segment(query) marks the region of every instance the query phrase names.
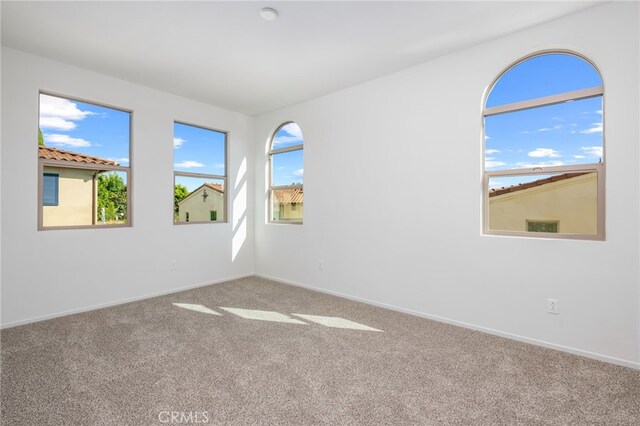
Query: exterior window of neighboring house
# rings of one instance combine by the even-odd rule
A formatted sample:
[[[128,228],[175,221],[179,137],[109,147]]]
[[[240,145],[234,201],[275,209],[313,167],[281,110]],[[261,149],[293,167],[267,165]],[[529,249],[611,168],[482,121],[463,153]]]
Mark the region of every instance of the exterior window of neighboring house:
[[[575,53],[563,51],[545,51],[523,58],[504,71],[490,87],[483,112],[484,122],[484,213],[483,226],[485,234],[604,240],[605,235],[604,223],[605,205],[604,182],[605,178],[603,82],[599,72],[589,60]]]
[[[527,228],[527,232],[543,232],[558,233],[559,221],[540,221],[526,220]]]
[[[38,229],[58,229],[82,227],[131,226],[130,153],[130,126],[131,112],[68,98],[41,93],[39,97],[39,127],[38,142],[39,188]]]
[[[303,186],[304,167],[303,162],[303,136],[300,128],[295,122],[287,122],[278,127],[271,139],[271,144],[269,154],[270,173],[269,192],[269,221],[276,223],[292,223],[301,224],[303,220],[304,195]]]
[[[227,179],[226,172],[227,132],[192,125],[179,122],[175,122],[173,143],[174,149],[174,224],[226,222],[226,197]],[[187,212],[184,216],[180,212]]]
[[[59,182],[59,175],[51,173],[43,173],[43,193],[42,197],[44,206],[58,206]]]

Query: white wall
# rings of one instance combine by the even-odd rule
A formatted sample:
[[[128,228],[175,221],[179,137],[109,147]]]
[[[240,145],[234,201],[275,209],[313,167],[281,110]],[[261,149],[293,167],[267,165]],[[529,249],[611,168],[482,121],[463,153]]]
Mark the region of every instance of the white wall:
[[[461,324],[634,367],[640,367],[639,214],[639,48],[638,3],[615,3],[604,5],[447,56],[368,83],[258,117],[256,124],[256,273]],[[530,53],[547,48],[570,48],[594,60],[605,80],[607,242],[491,237],[481,235],[481,111],[483,95],[488,85],[508,64]],[[302,128],[305,144],[305,217],[303,226],[266,224],[266,145],[268,136],[282,121],[295,120]],[[560,316],[545,313],[548,297],[559,299]],[[324,270],[318,270],[318,260],[324,260]]]
[[[253,211],[251,182],[254,168],[247,151],[253,140],[253,118],[10,49],[2,48],[2,161],[1,165],[2,199],[2,327],[87,308],[252,274],[254,270],[253,247]],[[132,141],[133,227],[118,229],[53,230],[37,231],[37,142],[39,89],[133,110]],[[173,120],[230,131],[228,172],[229,182],[230,223],[173,226]],[[177,269],[170,272],[168,263],[174,259],[178,262]]]

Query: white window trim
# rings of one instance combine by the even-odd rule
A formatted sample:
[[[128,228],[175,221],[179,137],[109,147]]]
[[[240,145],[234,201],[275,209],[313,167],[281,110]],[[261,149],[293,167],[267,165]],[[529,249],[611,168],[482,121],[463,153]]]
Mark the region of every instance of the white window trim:
[[[594,63],[587,58],[575,52],[566,50],[546,50],[531,54],[518,60],[502,71],[486,90],[482,113],[482,164],[483,178],[482,182],[483,200],[483,235],[513,236],[531,238],[567,239],[576,240],[605,240],[605,213],[605,178],[606,146],[605,139],[606,131],[604,86],[601,86],[558,94],[494,107],[486,108],[488,98],[499,79],[510,71],[516,66],[532,58],[548,54],[566,54],[575,56],[584,60],[590,64],[603,80],[602,75]],[[486,133],[485,118],[494,115],[514,112],[529,109],[548,106],[564,102],[590,98],[602,96],[602,115],[603,131],[602,135],[603,155],[600,163],[583,164],[571,166],[539,167],[490,171],[485,170],[486,160]],[[491,230],[489,226],[489,179],[498,176],[515,176],[543,174],[566,173],[569,172],[597,172],[597,231],[596,235],[514,231]]]

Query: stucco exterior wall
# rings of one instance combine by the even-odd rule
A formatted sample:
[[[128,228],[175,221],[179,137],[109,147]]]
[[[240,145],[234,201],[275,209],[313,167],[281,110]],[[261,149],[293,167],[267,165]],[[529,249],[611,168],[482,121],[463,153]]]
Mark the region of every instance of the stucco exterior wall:
[[[523,190],[496,196],[489,198],[489,226],[491,230],[527,231],[527,221],[559,221],[558,232],[563,233],[597,235],[597,173],[590,173],[584,175]]]
[[[90,170],[64,168],[54,167],[44,167],[44,173],[53,173],[59,175],[58,186],[58,206],[43,206],[43,226],[67,226],[90,225],[93,223],[94,211],[94,181],[93,176],[96,171]]]
[[[286,221],[294,221],[299,222],[303,221],[304,213],[304,205],[300,203],[293,205],[295,204],[283,204],[275,203],[273,206],[273,215],[275,220]]]
[[[186,214],[189,213],[189,222],[211,222],[210,211],[217,211],[217,221],[221,222],[225,221],[224,214],[224,195],[217,191],[207,188],[208,197],[203,201],[202,193],[204,189],[200,188],[179,203],[179,222],[186,222]]]

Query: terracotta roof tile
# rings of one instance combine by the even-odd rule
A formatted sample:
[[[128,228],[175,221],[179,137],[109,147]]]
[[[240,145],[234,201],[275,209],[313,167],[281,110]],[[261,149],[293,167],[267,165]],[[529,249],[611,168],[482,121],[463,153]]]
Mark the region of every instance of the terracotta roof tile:
[[[208,182],[206,183],[205,183],[201,186],[206,186],[206,187],[217,191],[221,193],[224,193],[224,190],[222,185],[220,184]],[[197,189],[192,192],[194,192],[201,188],[197,188]]]
[[[43,146],[39,146],[39,158],[54,160],[58,160],[76,162],[91,164],[116,166],[119,164],[114,161],[91,156],[55,148]]]
[[[304,196],[303,192],[303,188],[297,187],[291,188],[282,188],[273,190],[273,197],[275,201],[281,204],[292,204],[303,203]]]
[[[580,176],[590,173],[591,172],[576,172],[572,173],[566,173],[559,175],[555,175],[550,177],[537,180],[531,182],[523,183],[506,187],[496,188],[490,189],[489,197],[492,197],[523,190],[547,184]]]

